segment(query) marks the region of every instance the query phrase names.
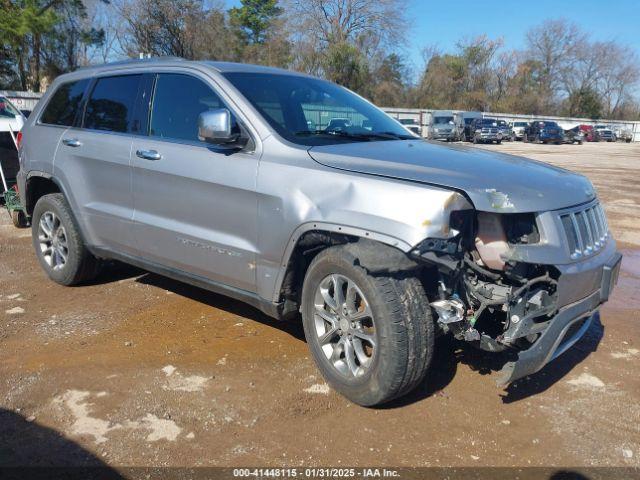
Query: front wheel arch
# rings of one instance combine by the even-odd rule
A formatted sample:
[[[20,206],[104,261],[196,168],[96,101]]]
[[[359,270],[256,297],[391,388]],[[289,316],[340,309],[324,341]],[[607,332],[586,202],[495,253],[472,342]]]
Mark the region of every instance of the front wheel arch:
[[[406,254],[411,248],[407,243],[391,237],[375,235],[371,232],[335,225],[330,228],[325,224],[316,222],[310,225],[311,229],[298,229],[293,235],[285,252],[281,267],[281,271],[276,283],[276,289],[273,301],[284,305],[283,310],[283,317],[289,317],[297,315],[301,300],[301,287],[308,268],[316,255],[328,248],[338,245],[355,244],[361,249],[366,248],[370,252],[378,250],[385,253],[387,259],[393,259],[393,265],[402,265],[406,268],[416,265]],[[368,267],[373,268],[374,264]]]

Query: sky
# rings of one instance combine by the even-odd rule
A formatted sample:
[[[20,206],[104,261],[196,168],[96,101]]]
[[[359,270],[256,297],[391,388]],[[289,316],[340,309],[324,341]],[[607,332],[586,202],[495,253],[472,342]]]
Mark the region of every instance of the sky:
[[[416,69],[422,67],[422,49],[426,46],[436,44],[444,51],[452,51],[455,47],[456,42],[462,38],[486,34],[492,39],[503,38],[507,49],[518,49],[524,47],[525,31],[547,19],[564,18],[574,22],[585,31],[590,33],[592,40],[616,40],[632,47],[640,54],[640,0],[436,0],[405,0],[407,15],[412,25],[407,35],[407,43],[403,53],[411,66]],[[240,5],[240,0],[226,0],[227,7]]]
[[[412,24],[405,55],[417,67],[422,65],[421,49],[428,45],[436,44],[444,51],[453,50],[457,41],[466,36],[471,37],[486,33],[492,39],[503,37],[506,49],[518,49],[524,47],[526,30],[548,19],[564,18],[575,23],[582,29],[591,35],[591,40],[615,40],[632,47],[640,54],[640,0],[502,0],[498,1],[444,0],[407,0],[407,6]]]

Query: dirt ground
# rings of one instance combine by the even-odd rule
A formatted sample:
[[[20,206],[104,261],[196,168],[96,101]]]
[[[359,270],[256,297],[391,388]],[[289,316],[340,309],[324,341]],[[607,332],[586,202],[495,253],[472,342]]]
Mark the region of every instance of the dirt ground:
[[[503,390],[495,386],[497,359],[440,338],[430,376],[415,393],[382,409],[359,408],[328,389],[310,359],[300,325],[278,323],[238,302],[122,265],[109,267],[95,283],[67,289],[48,281],[36,262],[28,230],[13,229],[5,212],[0,212],[0,465],[223,466],[316,466],[640,466],[640,148],[640,144],[586,144],[582,146],[546,146],[516,143],[479,147],[520,154],[583,173],[592,180],[605,204],[613,231],[625,256],[619,285],[610,302],[601,310],[601,319],[576,346],[538,374]]]

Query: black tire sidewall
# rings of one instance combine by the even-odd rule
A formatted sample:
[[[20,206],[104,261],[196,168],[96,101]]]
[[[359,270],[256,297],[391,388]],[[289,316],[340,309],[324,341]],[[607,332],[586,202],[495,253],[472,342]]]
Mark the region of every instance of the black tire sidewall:
[[[306,275],[303,288],[302,305],[303,326],[308,345],[315,362],[327,382],[336,390],[351,400],[361,405],[368,406],[377,404],[387,397],[387,393],[397,379],[397,362],[402,361],[392,347],[389,339],[398,334],[392,331],[389,321],[390,313],[386,304],[382,302],[377,290],[375,277],[369,276],[363,268],[355,266],[348,260],[327,250],[325,255],[313,262]],[[314,298],[318,284],[329,274],[342,274],[354,281],[365,295],[373,314],[377,339],[377,346],[373,363],[362,377],[348,379],[338,373],[328,361],[318,343],[314,323]]]

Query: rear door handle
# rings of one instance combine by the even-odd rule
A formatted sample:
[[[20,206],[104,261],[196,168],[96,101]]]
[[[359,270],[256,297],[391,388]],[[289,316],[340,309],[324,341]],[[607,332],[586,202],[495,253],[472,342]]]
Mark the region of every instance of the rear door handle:
[[[78,147],[82,145],[82,144],[79,140],[75,138],[70,138],[72,139],[63,139],[62,142],[65,145],[71,147]]]
[[[162,158],[161,154],[154,150],[136,150],[136,155],[140,158],[148,160],[159,160]]]

